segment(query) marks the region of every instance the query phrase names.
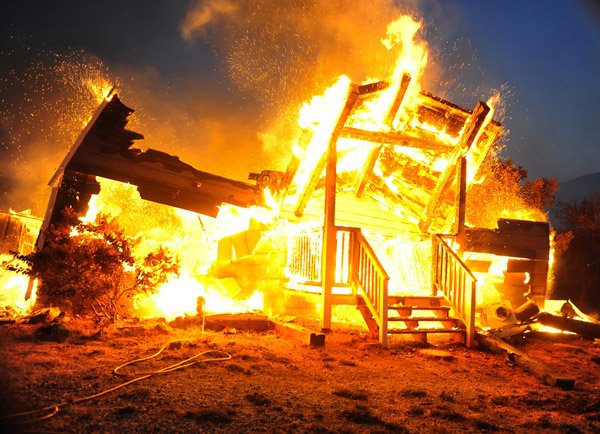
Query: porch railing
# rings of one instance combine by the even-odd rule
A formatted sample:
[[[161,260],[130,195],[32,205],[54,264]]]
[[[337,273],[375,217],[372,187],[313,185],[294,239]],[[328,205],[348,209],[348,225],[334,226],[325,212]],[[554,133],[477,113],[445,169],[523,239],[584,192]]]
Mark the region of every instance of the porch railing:
[[[432,295],[437,295],[440,291],[450,304],[458,318],[462,320],[466,327],[466,336],[465,343],[468,347],[472,347],[474,343],[475,323],[476,289],[477,280],[469,269],[454,251],[440,235],[433,235],[432,239],[433,243],[432,272]]]
[[[346,287],[351,291],[353,296],[360,294],[371,313],[379,328],[379,340],[383,345],[387,345],[387,304],[389,276],[359,228],[347,227],[336,227],[336,279],[335,288]],[[288,256],[288,270],[294,277],[295,282],[307,285],[321,285],[321,266],[322,232],[320,228],[314,228],[296,235],[290,242]]]
[[[366,239],[359,228],[350,228],[352,235],[352,264],[351,273],[353,285],[363,297],[365,302],[378,326],[379,332],[379,341],[384,347],[387,346],[388,322],[388,288],[389,276]]]
[[[297,283],[317,286],[321,284],[322,244],[322,232],[321,228],[314,228],[305,230],[294,236],[289,245],[288,256],[288,270]],[[336,260],[335,287],[341,287],[350,286],[350,257],[352,250],[350,247],[351,239],[351,230],[347,228],[337,228],[336,238],[337,242],[336,251]]]

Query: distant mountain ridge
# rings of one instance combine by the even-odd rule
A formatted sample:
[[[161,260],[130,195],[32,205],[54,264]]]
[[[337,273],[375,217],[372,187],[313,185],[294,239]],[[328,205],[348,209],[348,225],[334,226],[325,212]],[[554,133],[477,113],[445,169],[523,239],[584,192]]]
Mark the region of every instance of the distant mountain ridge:
[[[600,193],[600,172],[598,172],[578,177],[564,182],[559,183],[560,191],[556,195],[556,200],[562,202],[573,202],[588,198],[597,193]]]

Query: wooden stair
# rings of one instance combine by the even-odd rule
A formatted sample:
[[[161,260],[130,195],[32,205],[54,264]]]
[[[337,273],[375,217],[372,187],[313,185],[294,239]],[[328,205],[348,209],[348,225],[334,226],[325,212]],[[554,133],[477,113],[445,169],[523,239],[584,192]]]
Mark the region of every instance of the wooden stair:
[[[420,342],[426,343],[428,334],[445,334],[457,341],[465,343],[465,330],[460,320],[451,316],[452,312],[443,296],[388,296],[388,335],[407,335]],[[361,313],[372,335],[377,338],[380,329],[365,303],[360,296],[357,307]]]

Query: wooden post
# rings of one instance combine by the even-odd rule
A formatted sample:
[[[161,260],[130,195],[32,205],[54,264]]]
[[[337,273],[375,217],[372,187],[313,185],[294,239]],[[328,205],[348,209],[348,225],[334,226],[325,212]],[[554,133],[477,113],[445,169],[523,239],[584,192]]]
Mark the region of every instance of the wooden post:
[[[469,348],[474,348],[475,344],[475,322],[476,300],[476,295],[477,281],[471,281],[471,287],[469,293],[469,297],[466,315],[465,316],[466,332],[465,341],[465,345]]]
[[[465,234],[466,200],[467,178],[467,165],[466,156],[463,155],[460,159],[459,166],[459,177],[458,181],[459,185],[459,197],[457,221],[457,232],[458,254],[462,260],[465,247]]]
[[[435,238],[439,235],[434,234],[432,237],[432,256],[431,267],[430,280],[431,278],[430,287],[430,296],[436,296],[438,291],[437,288],[438,264],[439,260],[439,253],[438,255],[439,244],[437,238]]]
[[[335,212],[337,149],[337,141],[340,133],[356,102],[359,95],[356,85],[351,85],[344,109],[341,113],[330,139],[327,150],[327,158],[325,188],[324,218],[322,252],[322,271],[321,275],[322,287],[322,300],[321,327],[323,331],[328,331],[331,327],[332,303],[332,289],[335,283],[336,259],[337,242],[336,241]]]
[[[510,361],[516,365],[519,366],[539,379],[545,384],[557,387],[566,390],[572,390],[575,385],[575,378],[556,371],[528,355],[523,351],[492,335],[486,335],[478,333],[476,338],[480,346],[489,350],[495,353],[506,353]]]

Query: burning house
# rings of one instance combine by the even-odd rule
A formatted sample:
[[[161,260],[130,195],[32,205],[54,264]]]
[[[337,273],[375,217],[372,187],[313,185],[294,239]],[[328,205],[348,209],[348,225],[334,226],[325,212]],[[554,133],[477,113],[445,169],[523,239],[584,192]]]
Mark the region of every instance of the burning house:
[[[132,112],[112,90],[102,102],[51,180],[52,194],[37,247],[43,247],[45,229],[60,222],[63,208],[72,207],[82,218],[98,211],[100,199],[110,188],[110,180],[126,184],[139,198],[190,211],[195,235],[206,239],[184,254],[193,264],[181,285],[192,289],[198,285],[198,276],[210,276],[210,285],[227,289],[230,298],[253,300],[269,298],[272,310],[285,313],[288,294],[304,294],[316,304],[322,330],[331,328],[334,305],[355,306],[371,334],[385,345],[390,335],[407,334],[425,340],[428,334],[449,334],[472,346],[477,320],[498,326],[511,321],[510,312],[529,300],[540,302],[545,298],[550,251],[548,223],[497,216],[497,228],[478,227],[478,222],[467,220],[467,196],[471,187],[485,178],[480,168],[501,133],[501,125],[493,119],[496,96],[467,110],[420,88],[420,80],[428,58],[425,44],[414,40],[419,24],[404,16],[390,25],[385,44],[402,48],[388,79],[358,84],[343,75],[323,93],[302,106],[298,130],[287,170],[251,174],[248,182],[235,181],[197,169],[162,151],[132,147],[143,135],[125,128]],[[163,299],[176,299],[173,283],[159,291]],[[188,308],[195,309],[194,299],[204,293],[193,291]]]

